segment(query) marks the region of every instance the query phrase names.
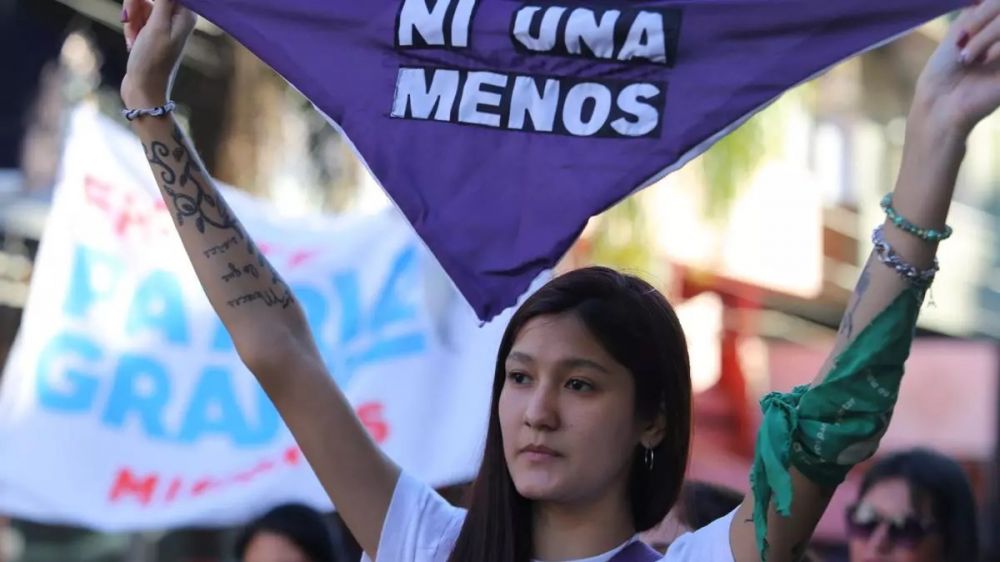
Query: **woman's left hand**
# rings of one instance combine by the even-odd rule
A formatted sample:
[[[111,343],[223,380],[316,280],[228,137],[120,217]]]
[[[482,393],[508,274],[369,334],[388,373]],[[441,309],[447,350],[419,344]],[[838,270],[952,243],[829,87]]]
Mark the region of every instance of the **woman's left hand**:
[[[963,141],[976,125],[1000,106],[1000,0],[983,0],[978,5],[967,8],[952,26],[946,38],[928,62],[918,82],[914,110],[921,113],[910,118],[921,117],[937,131],[954,134]]]

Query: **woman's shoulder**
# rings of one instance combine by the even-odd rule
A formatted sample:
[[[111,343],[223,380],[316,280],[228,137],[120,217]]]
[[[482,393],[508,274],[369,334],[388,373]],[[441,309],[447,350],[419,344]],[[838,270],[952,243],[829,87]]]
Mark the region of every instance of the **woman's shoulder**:
[[[696,531],[685,534],[672,543],[662,562],[733,562],[734,558],[730,544],[730,526],[737,510],[733,511]]]
[[[465,510],[451,505],[430,486],[403,471],[399,477],[383,525],[378,548],[377,561],[410,562],[445,562],[456,541],[465,517]],[[365,556],[362,561],[370,560]]]

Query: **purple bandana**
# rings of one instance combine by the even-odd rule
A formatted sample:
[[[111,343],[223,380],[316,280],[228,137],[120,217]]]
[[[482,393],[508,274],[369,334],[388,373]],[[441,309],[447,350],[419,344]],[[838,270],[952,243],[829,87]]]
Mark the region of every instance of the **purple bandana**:
[[[515,302],[540,272],[553,266],[579,235],[588,218],[685,163],[786,90],[838,62],[963,5],[963,0],[536,0],[180,0],[234,36],[287,79],[344,130],[372,172],[425,241],[482,319],[489,319]]]

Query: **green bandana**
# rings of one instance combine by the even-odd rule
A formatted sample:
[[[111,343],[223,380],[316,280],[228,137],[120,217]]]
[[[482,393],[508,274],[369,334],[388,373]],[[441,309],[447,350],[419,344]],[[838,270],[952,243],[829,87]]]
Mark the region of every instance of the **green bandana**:
[[[772,392],[761,400],[763,415],[750,476],[755,503],[753,512],[757,541],[762,561],[766,561],[768,507],[773,497],[777,512],[786,517],[790,515],[793,492],[789,468],[792,464],[804,475],[822,487],[833,488],[841,483],[850,469],[873,454],[887,428],[895,403],[923,297],[923,291],[908,288],[869,324],[836,360],[828,376],[815,387],[801,386],[786,394]]]

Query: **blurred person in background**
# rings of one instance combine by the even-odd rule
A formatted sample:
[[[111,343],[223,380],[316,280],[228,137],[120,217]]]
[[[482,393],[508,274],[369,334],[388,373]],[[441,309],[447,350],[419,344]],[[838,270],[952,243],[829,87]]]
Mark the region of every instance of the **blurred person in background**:
[[[311,508],[300,504],[285,504],[274,508],[252,522],[242,531],[237,540],[235,550],[236,559],[241,562],[347,562],[346,556],[341,553],[339,536],[322,514]]]
[[[699,481],[686,481],[683,486],[678,501],[658,525],[640,534],[641,540],[658,551],[665,552],[675,539],[688,532],[702,528],[717,519],[726,515],[738,507],[743,500],[744,494],[725,486]]]
[[[891,455],[874,464],[865,476],[859,491],[859,501],[847,510],[848,545],[851,562],[972,562],[979,559],[979,547],[976,508],[971,487],[961,467],[948,457],[927,449],[915,449]]]
[[[681,510],[680,515],[682,521],[693,530],[699,529],[737,508],[744,499],[744,494],[736,490],[720,485],[697,481],[691,481],[686,483],[683,489],[679,506]]]
[[[743,502],[744,494],[734,489],[722,485],[701,481],[692,480],[684,483],[679,500],[667,515],[657,526],[640,534],[640,540],[662,553],[666,552],[674,540],[686,533],[698,530],[736,509]],[[817,559],[813,553],[806,551],[801,562],[812,562]]]

